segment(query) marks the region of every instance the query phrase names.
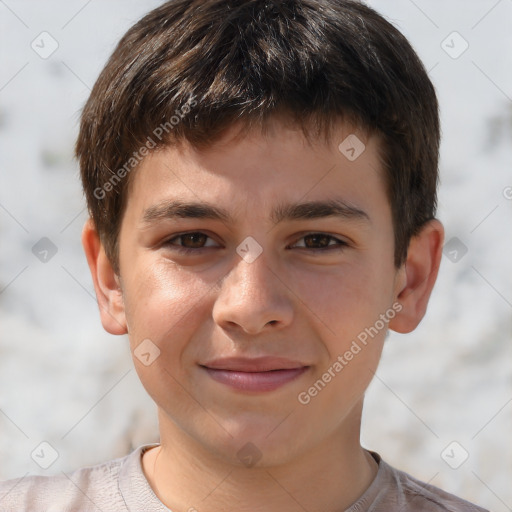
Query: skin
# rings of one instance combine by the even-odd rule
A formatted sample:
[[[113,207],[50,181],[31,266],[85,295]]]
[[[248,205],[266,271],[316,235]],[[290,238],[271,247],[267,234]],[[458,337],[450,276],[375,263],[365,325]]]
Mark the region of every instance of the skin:
[[[240,139],[235,125],[212,148],[196,151],[187,144],[167,148],[145,158],[134,177],[119,237],[119,276],[114,273],[91,220],[84,227],[82,240],[94,282],[104,329],[113,334],[128,334],[132,353],[143,340],[150,339],[161,353],[148,367],[133,357],[141,382],[158,407],[161,445],[146,452],[141,461],[147,479],[160,500],[172,510],[311,511],[344,510],[364,493],[377,473],[377,463],[360,445],[360,425],[364,394],[377,368],[386,333],[385,327],[305,406],[298,401],[299,392],[307,391],[366,328],[371,326],[397,302],[402,308],[389,322],[389,328],[402,333],[412,331],[424,316],[441,257],[444,227],[434,219],[411,241],[406,263],[398,270],[393,264],[394,242],[391,212],[379,160],[379,141],[340,123],[331,142],[307,143],[301,132],[275,119],[268,134],[252,132]],[[210,359],[235,355],[249,357],[269,355],[293,358],[310,367],[306,373],[276,390],[257,393],[234,390],[211,379],[198,365]],[[369,219],[329,217],[273,223],[269,214],[277,204],[331,199],[337,197],[365,212]],[[166,200],[179,198],[184,201],[207,202],[229,211],[234,222],[195,218],[163,219],[147,226],[142,220],[145,210]],[[354,132],[367,147],[355,161],[349,161],[338,149],[338,144]],[[263,249],[258,258],[249,264],[235,250],[250,235]],[[236,454],[249,442],[261,457],[253,467],[247,467]],[[176,236],[186,231],[207,234],[194,241]],[[325,249],[311,233],[330,235]],[[183,255],[176,250],[181,245],[198,252]]]

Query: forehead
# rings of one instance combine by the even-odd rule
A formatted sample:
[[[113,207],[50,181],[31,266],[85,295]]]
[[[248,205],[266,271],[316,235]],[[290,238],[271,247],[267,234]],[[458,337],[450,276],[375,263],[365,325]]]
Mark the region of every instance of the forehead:
[[[196,209],[203,203],[210,203],[208,215],[231,220],[229,209],[240,212],[240,207],[252,205],[262,211],[267,210],[273,221],[297,215],[289,209],[291,203],[301,199],[308,203],[328,198],[334,208],[334,202],[343,203],[344,213],[363,211],[356,202],[385,190],[380,160],[380,142],[377,136],[372,136],[341,123],[332,133],[329,139],[321,137],[309,140],[298,127],[275,122],[268,124],[264,132],[260,130],[244,131],[238,126],[233,126],[216,142],[205,148],[199,149],[186,142],[160,149],[147,156],[131,178],[130,195],[128,202],[128,210],[136,209],[145,221],[158,217],[173,199],[174,214],[180,211],[177,202],[195,204]],[[222,212],[213,212],[215,202],[223,204]]]

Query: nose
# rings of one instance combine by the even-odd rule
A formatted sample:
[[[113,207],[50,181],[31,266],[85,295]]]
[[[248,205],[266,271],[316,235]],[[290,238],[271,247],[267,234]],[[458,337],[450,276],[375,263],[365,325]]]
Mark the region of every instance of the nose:
[[[270,267],[263,252],[255,261],[249,263],[241,258],[223,279],[218,297],[213,308],[213,317],[215,322],[225,330],[241,329],[248,334],[257,334],[267,329],[283,328],[291,323],[293,316],[293,304],[291,299],[293,294],[282,277],[278,277],[277,272]]]

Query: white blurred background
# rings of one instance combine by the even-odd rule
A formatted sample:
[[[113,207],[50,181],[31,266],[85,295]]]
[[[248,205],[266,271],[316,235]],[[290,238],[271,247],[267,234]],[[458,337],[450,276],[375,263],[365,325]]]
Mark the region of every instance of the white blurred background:
[[[73,151],[80,111],[108,56],[123,33],[143,14],[162,2],[151,0],[45,0],[0,0],[0,480],[29,474],[54,474],[122,456],[141,444],[158,441],[156,409],[139,382],[131,362],[127,338],[108,335],[101,326],[90,275],[79,239],[86,212]],[[368,2],[396,25],[409,39],[424,62],[437,89],[441,105],[443,136],[438,217],[445,223],[448,244],[427,316],[415,332],[405,336],[390,334],[376,378],[368,390],[362,437],[365,446],[380,453],[389,463],[429,482],[498,512],[512,510],[512,345],[512,277],[510,262],[512,243],[512,64],[512,0],[397,0]],[[57,450],[59,458],[46,470],[36,464],[30,454],[44,440]],[[50,239],[57,252],[42,263],[31,249],[43,237]],[[45,59],[30,46],[33,42],[39,53],[51,52],[54,39],[59,48]]]

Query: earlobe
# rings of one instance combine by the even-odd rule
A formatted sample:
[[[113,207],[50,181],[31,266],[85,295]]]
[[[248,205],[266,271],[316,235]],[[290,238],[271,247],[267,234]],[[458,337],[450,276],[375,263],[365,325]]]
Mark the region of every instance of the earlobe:
[[[444,236],[444,228],[438,220],[434,219],[425,224],[420,232],[411,239],[406,260],[403,268],[399,271],[403,278],[396,294],[396,299],[402,306],[401,311],[389,322],[389,328],[397,332],[404,333],[410,332],[415,329],[425,315],[429,298],[436,280],[441,259]]]
[[[82,231],[82,243],[90,270],[94,285],[102,323],[105,330],[109,333],[119,335],[127,333],[127,328],[123,297],[118,276],[116,275],[110,262],[107,257],[92,219],[88,219],[85,224]]]

